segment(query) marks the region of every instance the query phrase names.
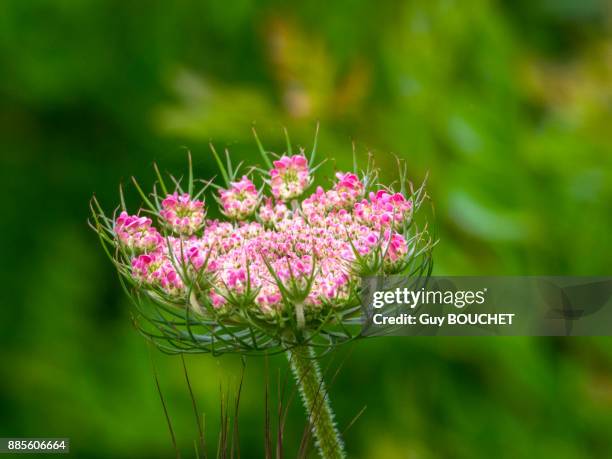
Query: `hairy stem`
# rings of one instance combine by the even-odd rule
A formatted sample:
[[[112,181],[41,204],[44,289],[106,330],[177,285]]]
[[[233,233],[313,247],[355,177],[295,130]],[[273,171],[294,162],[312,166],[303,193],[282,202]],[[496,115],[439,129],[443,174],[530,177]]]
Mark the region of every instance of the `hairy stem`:
[[[302,346],[293,348],[287,352],[288,358],[305,407],[320,456],[324,459],[340,459],[346,457],[343,441],[334,421],[334,415],[330,405],[328,395],[324,384],[319,366],[313,351],[309,346]]]

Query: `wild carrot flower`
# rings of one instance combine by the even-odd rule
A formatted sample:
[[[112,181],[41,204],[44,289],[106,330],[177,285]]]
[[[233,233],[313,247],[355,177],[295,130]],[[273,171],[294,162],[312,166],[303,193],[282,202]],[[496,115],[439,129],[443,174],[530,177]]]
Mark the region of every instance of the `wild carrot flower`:
[[[144,288],[154,289],[155,287],[159,287],[168,294],[178,296],[184,292],[184,285],[180,277],[169,258],[161,251],[158,251],[147,254],[143,254],[132,259],[133,276],[135,280],[139,281]]]
[[[259,203],[258,192],[254,184],[244,175],[241,180],[236,182],[231,182],[231,186],[228,190],[224,189],[219,189],[220,200],[222,204],[224,214],[229,218],[239,220],[243,220],[254,213]]]
[[[364,186],[355,173],[343,173],[339,172],[335,175],[338,180],[333,189],[327,192],[327,197],[331,205],[335,207],[349,207],[353,205],[357,199],[363,195],[364,191]]]
[[[175,192],[167,196],[162,202],[162,210],[158,213],[163,219],[165,223],[173,232],[183,235],[191,235],[198,231],[205,223],[205,217],[204,202],[192,199],[188,193],[179,194]]]
[[[274,167],[270,172],[270,184],[272,193],[275,198],[286,201],[299,197],[305,190],[310,185],[311,179],[308,166],[308,161],[304,155],[295,155],[293,156],[283,156],[278,160],[273,162]]]
[[[355,214],[360,221],[377,229],[390,227],[399,228],[409,220],[413,205],[412,201],[400,193],[390,193],[386,190],[378,190],[378,192],[369,192],[369,200],[365,199],[359,202],[355,206]]]
[[[162,240],[161,236],[157,230],[151,226],[153,221],[150,218],[131,215],[124,211],[122,211],[116,221],[114,229],[119,241],[130,249],[139,252],[146,251],[144,252],[152,251],[158,247]]]
[[[403,235],[396,233],[391,234],[386,243],[387,245],[387,250],[385,256],[385,260],[389,265],[394,266],[398,263],[401,264],[407,255],[409,249],[408,244],[406,240]]]
[[[266,226],[270,227],[274,227],[278,223],[288,217],[289,210],[286,205],[282,202],[278,202],[274,204],[273,199],[269,197],[265,199],[264,204],[260,207],[258,215],[260,221]]]
[[[209,298],[213,307],[213,308],[218,310],[222,308],[226,303],[226,299],[222,296],[217,293],[213,288],[209,292]]]
[[[306,405],[311,412],[315,409],[317,396],[308,387],[321,388],[319,371],[312,354],[314,348],[325,349],[360,336],[362,276],[426,272],[431,260],[432,241],[425,229],[419,231],[413,217],[426,197],[423,186],[415,191],[407,185],[405,167],[400,167],[400,190],[375,186],[377,172],[370,167],[364,171],[337,172],[332,187],[319,186],[308,196],[302,197],[313,181],[315,147],[309,161],[303,154],[293,155],[287,135],[287,153],[273,162],[256,137],[268,174],[252,179],[269,185],[271,196],[261,196],[252,180],[243,175],[240,179],[226,151],[226,167],[211,146],[225,184],[217,190],[220,211],[229,221],[207,219],[203,196],[206,188],[196,191],[190,158],[189,182],[184,190],[176,179],[176,188],[170,193],[157,169],[158,181],[152,194],[146,195],[135,182],[151,218],[128,214],[122,198],[122,210],[116,220],[107,218],[94,198],[92,205],[94,227],[137,304],[140,330],[166,352],[254,353],[276,351],[287,351]],[[343,457],[343,449],[328,402],[324,400],[320,418],[313,425],[313,431],[323,457]],[[163,190],[163,200],[155,190]]]

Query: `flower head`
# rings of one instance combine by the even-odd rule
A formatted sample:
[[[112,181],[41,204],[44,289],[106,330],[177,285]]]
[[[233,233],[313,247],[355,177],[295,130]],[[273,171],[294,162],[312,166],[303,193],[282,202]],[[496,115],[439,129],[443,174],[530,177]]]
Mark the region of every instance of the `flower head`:
[[[189,184],[189,193],[175,191],[160,202],[157,195],[153,201],[146,200],[151,218],[121,212],[115,223],[98,213],[94,214],[100,231],[105,232],[104,243],[112,243],[119,272],[131,281],[138,301],[145,297],[163,309],[154,315],[152,337],[164,337],[186,348],[215,352],[249,349],[256,351],[299,344],[301,337],[323,334],[332,342],[338,341],[338,326],[343,329],[356,323],[362,286],[362,275],[384,275],[406,271],[420,254],[425,254],[423,263],[427,263],[432,240],[409,224],[421,201],[418,194],[406,195],[386,188],[367,193],[366,187],[377,174],[367,170],[361,178],[355,173],[338,172],[331,187],[318,186],[310,195],[303,196],[313,180],[307,158],[302,155],[288,155],[274,161],[269,180],[271,195],[262,195],[246,175],[238,179],[227,156],[227,171],[218,159],[227,187],[218,190],[218,201],[225,220],[206,219],[204,202],[193,197],[202,195],[203,189],[193,195],[194,181]],[[162,317],[172,316],[172,324],[164,324]],[[160,176],[160,189],[167,189]],[[163,238],[155,226],[165,230]],[[262,147],[263,160],[269,161]]]

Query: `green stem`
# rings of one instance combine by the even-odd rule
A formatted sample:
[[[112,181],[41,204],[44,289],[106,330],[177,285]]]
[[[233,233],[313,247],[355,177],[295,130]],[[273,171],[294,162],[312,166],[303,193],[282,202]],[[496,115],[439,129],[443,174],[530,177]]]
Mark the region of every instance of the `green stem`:
[[[307,413],[321,458],[326,459],[340,459],[346,457],[343,441],[334,421],[334,415],[329,402],[329,398],[322,377],[321,372],[312,348],[308,346],[294,347],[287,352],[291,367],[302,397],[303,403]]]

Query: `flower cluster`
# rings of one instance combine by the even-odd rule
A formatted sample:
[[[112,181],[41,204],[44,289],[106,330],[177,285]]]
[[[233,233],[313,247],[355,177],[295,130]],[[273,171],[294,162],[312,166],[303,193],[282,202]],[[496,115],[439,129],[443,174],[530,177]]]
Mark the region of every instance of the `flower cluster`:
[[[184,284],[170,259],[163,250],[158,250],[141,255],[132,259],[132,272],[135,279],[144,284],[153,287],[159,287],[169,294],[174,295],[179,295],[183,293],[184,289]]]
[[[273,162],[274,167],[270,172],[270,181],[271,191],[274,197],[279,200],[286,201],[299,197],[311,183],[311,179],[308,167],[308,162],[305,156],[301,155],[295,155],[290,157],[286,156],[282,156],[279,160]]]
[[[258,205],[258,192],[254,184],[244,175],[240,181],[230,183],[231,187],[227,190],[223,189],[219,190],[220,199],[223,209],[223,213],[229,218],[239,220],[244,220],[255,212]]]
[[[334,207],[341,207],[350,206],[364,194],[364,186],[355,173],[340,173],[340,172],[335,175],[338,180],[333,189],[327,192],[328,198],[332,203]]]
[[[369,224],[378,229],[392,226],[399,229],[405,222],[409,220],[413,205],[412,201],[408,200],[400,193],[394,193],[392,194],[385,190],[379,190],[377,193],[371,192],[368,199],[364,199],[355,205],[355,213],[358,219],[365,224]]]
[[[159,213],[165,224],[173,231],[179,234],[187,235],[191,235],[198,231],[205,224],[205,217],[204,202],[197,200],[192,200],[188,193],[179,194],[176,192],[165,198],[162,202],[162,209]]]
[[[434,244],[425,227],[420,229],[416,213],[426,198],[424,185],[415,190],[407,180],[406,165],[400,161],[398,189],[378,185],[378,172],[369,162],[365,170],[336,173],[329,185],[310,188],[314,181],[316,140],[309,159],[302,153],[294,155],[287,135],[287,153],[273,158],[254,135],[267,171],[256,165],[243,174],[239,172],[241,166],[234,167],[226,149],[224,161],[210,145],[224,184],[194,180],[190,157],[187,183],[173,178],[175,186],[172,190],[155,167],[158,181],[149,196],[134,182],[146,207],[133,214],[127,212],[122,194],[122,211],[112,218],[106,216],[96,199],[92,200],[93,226],[134,300],[139,330],[163,349],[173,353],[191,350],[213,353],[282,350],[306,343],[315,343],[330,346],[360,336],[363,319],[360,305],[362,296],[370,286],[363,277],[405,273],[412,275],[427,274],[431,267],[431,250]],[[218,201],[221,219],[212,218],[206,197]]]
[[[359,283],[359,275],[372,266],[381,266],[386,273],[400,269],[410,249],[405,237],[398,230],[410,213],[412,202],[401,194],[380,190],[364,198],[365,186],[355,173],[338,173],[332,187],[327,191],[320,187],[290,209],[282,202],[300,195],[311,180],[306,157],[298,155],[276,160],[270,174],[270,186],[274,198],[266,197],[260,206],[259,194],[253,182],[244,176],[218,192],[223,213],[234,223],[205,219],[203,202],[193,199],[187,194],[170,194],[161,202],[160,221],[171,232],[163,239],[153,227],[150,219],[121,213],[115,224],[116,237],[121,242],[139,250],[131,261],[131,276],[144,288],[158,289],[165,294],[178,299],[185,297],[191,284],[200,291],[200,301],[209,303],[214,309],[228,311],[237,306],[253,307],[264,316],[281,315],[298,302],[309,315],[325,307],[341,307],[352,299]]]
[[[286,205],[282,202],[274,203],[272,198],[269,197],[265,199],[264,204],[260,207],[258,215],[260,221],[266,226],[273,227],[288,216],[289,211]]]
[[[162,238],[158,231],[152,227],[152,219],[145,217],[127,215],[127,212],[123,211],[116,220],[114,228],[117,239],[130,250],[137,252],[148,251],[152,251],[162,243]]]

